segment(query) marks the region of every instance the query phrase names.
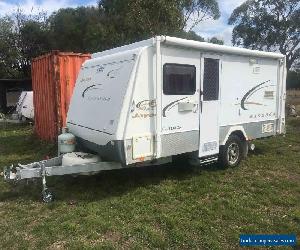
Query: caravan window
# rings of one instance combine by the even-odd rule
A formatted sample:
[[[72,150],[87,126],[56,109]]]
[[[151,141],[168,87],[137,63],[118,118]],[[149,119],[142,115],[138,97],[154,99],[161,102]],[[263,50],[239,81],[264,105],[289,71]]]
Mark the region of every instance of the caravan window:
[[[172,64],[164,64],[163,69],[163,93],[166,95],[192,95],[195,93],[196,87],[196,69],[194,65]]]
[[[208,58],[204,58],[204,67],[203,88],[203,100],[205,101],[218,100],[219,96],[219,60],[217,59]]]

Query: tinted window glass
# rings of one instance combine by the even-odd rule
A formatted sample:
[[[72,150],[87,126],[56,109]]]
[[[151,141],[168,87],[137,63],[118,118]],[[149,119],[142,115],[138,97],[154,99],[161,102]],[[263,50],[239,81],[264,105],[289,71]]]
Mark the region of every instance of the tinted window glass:
[[[217,59],[208,58],[204,58],[204,68],[203,89],[203,100],[205,101],[214,100],[218,100],[219,92],[219,60]]]
[[[196,69],[194,65],[169,64],[165,64],[163,68],[163,93],[166,95],[192,95],[195,93],[196,87]]]

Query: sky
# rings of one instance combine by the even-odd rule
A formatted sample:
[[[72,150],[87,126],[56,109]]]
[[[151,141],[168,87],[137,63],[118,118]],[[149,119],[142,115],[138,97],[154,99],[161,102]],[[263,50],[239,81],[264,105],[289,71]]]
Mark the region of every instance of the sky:
[[[97,5],[97,0],[0,0],[0,16],[11,13],[11,12],[19,7],[27,14],[33,13],[37,13],[41,11],[45,11],[49,14],[61,8],[69,7],[88,6]],[[227,22],[230,15],[235,8],[246,0],[218,0],[221,13],[221,17],[217,20],[209,20],[202,22],[196,27],[193,30],[198,34],[205,38],[207,38],[215,36],[220,39],[224,40],[226,45],[231,45],[231,36],[233,27],[228,25]]]

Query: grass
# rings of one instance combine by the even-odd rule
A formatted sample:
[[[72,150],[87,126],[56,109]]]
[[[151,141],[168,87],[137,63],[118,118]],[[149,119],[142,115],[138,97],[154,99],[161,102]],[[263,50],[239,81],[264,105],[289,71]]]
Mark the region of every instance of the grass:
[[[66,248],[77,249],[103,248],[107,249],[150,248],[188,249],[192,248],[205,249],[239,249],[239,234],[287,234],[292,233],[297,234],[298,243],[300,239],[300,118],[288,120],[287,135],[256,141],[256,150],[237,168],[221,169],[216,165],[198,167],[169,165],[111,171],[106,171],[94,176],[81,176],[76,178],[69,176],[48,178],[49,185],[56,192],[56,201],[50,204],[45,204],[40,201],[41,182],[14,186],[0,181],[0,249],[24,249],[28,248],[47,249],[62,249]],[[48,145],[39,141],[34,137],[30,126],[10,125],[0,125],[0,168],[18,162],[24,163],[42,159],[48,154],[55,155],[55,145]]]
[[[300,112],[300,91],[299,89],[297,90],[287,90],[287,96],[286,103],[291,105],[295,105],[297,111]]]

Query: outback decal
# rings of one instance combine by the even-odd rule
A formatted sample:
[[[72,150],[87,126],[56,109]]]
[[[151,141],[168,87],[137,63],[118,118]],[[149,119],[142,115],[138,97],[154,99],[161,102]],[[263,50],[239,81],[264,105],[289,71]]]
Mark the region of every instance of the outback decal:
[[[136,104],[136,107],[141,110],[145,111],[154,110],[154,109],[156,106],[156,101],[154,100],[143,100]]]
[[[166,116],[167,111],[171,110],[171,109],[179,104],[177,103],[183,100],[188,98],[189,97],[185,97],[180,99],[179,99],[170,103],[166,106],[164,108],[162,113],[163,117],[167,117]]]
[[[93,78],[89,77],[85,77],[87,78],[82,78],[80,81],[81,83],[86,82],[92,81],[90,80]]]
[[[257,85],[248,91],[243,97],[240,104],[242,109],[244,110],[248,110],[248,108],[244,105],[264,105],[261,103],[247,101],[254,93],[261,89],[272,86],[276,86],[274,84],[268,85],[270,82],[270,80],[268,80],[266,81],[261,83]]]
[[[108,102],[112,99],[109,97],[103,97],[99,96],[101,97],[97,96],[89,96],[88,99],[90,101],[101,101]]]

